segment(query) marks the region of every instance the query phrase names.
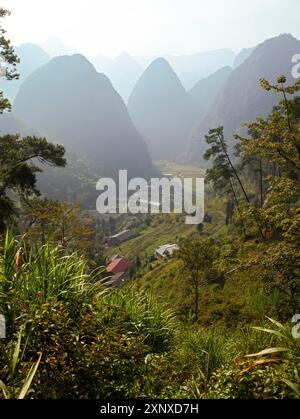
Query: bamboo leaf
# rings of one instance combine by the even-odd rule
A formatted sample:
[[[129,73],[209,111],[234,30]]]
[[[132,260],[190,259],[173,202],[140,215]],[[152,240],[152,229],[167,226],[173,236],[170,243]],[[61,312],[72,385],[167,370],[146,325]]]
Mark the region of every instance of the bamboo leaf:
[[[259,353],[246,355],[245,357],[256,357],[265,355],[270,354],[272,354],[280,352],[286,352],[290,350],[286,348],[277,347],[273,347],[275,348],[270,348],[263,350],[260,352]]]
[[[42,354],[40,354],[38,359],[36,362],[31,368],[27,376],[24,384],[22,388],[18,397],[18,399],[24,399],[29,389],[33,379],[35,375],[41,360]]]
[[[22,329],[21,329],[18,336],[18,340],[16,345],[15,348],[11,363],[11,373],[13,377],[14,375],[17,364],[19,360],[20,350],[22,334]]]
[[[287,336],[276,330],[269,329],[258,327],[253,327],[253,329],[265,332],[266,333],[272,334],[277,336],[283,339],[288,341],[289,340]]]
[[[287,333],[287,330],[285,326],[284,326],[279,322],[273,319],[266,316],[269,321],[274,324],[279,328],[286,333]]]
[[[5,399],[10,399],[11,397],[10,398],[10,393],[7,387],[3,382],[3,381],[0,380],[0,388],[2,391]]]
[[[284,382],[294,391],[298,398],[299,397],[300,399],[300,386],[298,384],[294,383],[287,379],[283,379],[283,383]]]

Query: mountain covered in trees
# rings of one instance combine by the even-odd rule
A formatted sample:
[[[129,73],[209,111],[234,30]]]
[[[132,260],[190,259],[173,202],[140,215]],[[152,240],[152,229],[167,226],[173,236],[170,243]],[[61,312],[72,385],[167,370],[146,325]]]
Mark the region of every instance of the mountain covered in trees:
[[[148,67],[139,80],[136,85],[129,100],[128,109],[134,123],[145,139],[147,143],[153,159],[164,159],[168,160],[176,159],[184,149],[186,141],[190,134],[193,124],[197,118],[198,112],[196,104],[193,99],[187,94],[175,72],[165,59],[159,58]]]
[[[152,166],[148,150],[144,140],[133,125],[124,103],[106,76],[98,73],[89,61],[81,55],[77,54],[72,56],[64,56],[53,58],[50,62],[33,73],[23,84],[14,102],[14,113],[52,141],[63,144],[68,152],[75,153],[81,156],[98,175],[115,176],[118,169],[127,169],[130,175],[137,175],[148,176],[152,170]]]
[[[276,104],[277,100],[275,93],[266,96],[259,84],[259,79],[264,78],[274,83],[279,74],[286,74],[288,82],[292,81],[292,65],[291,60],[296,51],[300,51],[300,42],[290,34],[284,34],[268,40],[256,47],[249,57],[231,73],[221,91],[212,105],[202,119],[193,133],[191,141],[187,151],[188,161],[196,164],[203,163],[202,155],[206,147],[204,136],[208,133],[209,129],[220,126],[224,126],[224,132],[225,138],[229,140],[229,146],[233,144],[232,137],[233,133],[239,131],[241,124],[247,121],[255,120],[257,116],[266,116],[270,109]]]

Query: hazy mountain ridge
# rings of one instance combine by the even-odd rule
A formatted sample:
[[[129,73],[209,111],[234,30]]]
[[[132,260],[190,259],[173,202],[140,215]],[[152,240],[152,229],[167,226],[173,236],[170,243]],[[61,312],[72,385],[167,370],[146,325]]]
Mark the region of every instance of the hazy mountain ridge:
[[[104,73],[110,80],[116,90],[121,96],[126,103],[127,103],[131,93],[137,81],[143,72],[143,67],[136,61],[127,53],[123,53],[115,58],[109,58],[102,55],[98,55],[91,60],[98,72]]]
[[[19,118],[18,118],[12,113],[7,113],[0,115],[0,136],[19,134],[21,137],[32,135],[37,135],[37,131],[25,123]]]
[[[215,101],[200,122],[197,127],[192,136],[190,144],[187,150],[187,160],[192,163],[197,164],[203,164],[203,160],[202,156],[206,146],[205,140],[204,136],[208,133],[209,129],[219,126],[224,126],[225,137],[232,143],[232,136],[234,132],[240,131],[241,124],[253,120],[258,116],[266,116],[279,99],[278,95],[268,93],[262,90],[259,83],[260,78],[265,78],[274,83],[279,75],[285,74],[289,82],[293,81],[291,74],[292,66],[291,60],[296,51],[300,51],[300,42],[290,34],[284,34],[277,37],[267,40],[254,49],[250,56],[238,67],[231,73],[224,86],[219,93]]]
[[[165,58],[174,70],[180,79],[183,86],[187,89],[191,89],[196,82],[205,77],[207,77],[215,72],[219,69],[226,66],[232,66],[236,55],[234,52],[228,49],[217,49],[217,50],[198,52],[191,54],[176,55],[164,54],[160,55],[160,57]],[[134,56],[133,58],[141,64],[145,68],[149,66],[155,59],[159,58],[159,56]]]
[[[250,58],[250,56],[255,49],[257,47],[252,47],[254,48],[246,48],[242,49],[238,55],[236,57],[234,61],[233,66],[234,69],[238,67],[239,66],[244,63],[249,56]]]
[[[74,48],[66,44],[61,40],[59,38],[53,37],[48,39],[41,44],[41,46],[49,55],[52,58],[59,56],[66,55],[72,55],[78,53],[78,51]]]
[[[105,75],[97,73],[92,64],[83,56],[77,54],[72,56],[63,56],[52,59],[49,63],[34,72],[23,84],[14,102],[14,109],[15,113],[51,140],[62,143],[66,148],[68,152],[78,153],[91,164],[92,168],[102,175],[113,176],[120,169],[127,169],[133,175],[150,175],[152,167],[148,151],[143,139],[132,124],[125,105],[119,95],[113,88],[109,80]]]
[[[222,68],[210,76],[206,78],[200,80],[188,93],[196,100],[202,113],[207,111],[214,101],[221,88],[223,87],[225,83],[232,71],[231,66],[227,66]]]
[[[24,80],[33,72],[37,69],[45,64],[50,61],[50,57],[41,47],[36,44],[26,43],[18,47],[14,47],[15,52],[20,60],[20,62],[17,66],[17,71],[19,75],[19,79],[10,81],[0,79],[0,91],[3,91],[5,96],[10,100],[13,101],[18,92],[21,85]]]
[[[159,58],[152,63],[145,71],[137,83],[128,102],[128,109],[134,123],[145,139],[147,143],[153,159],[178,159],[180,153],[184,150],[185,144],[194,123],[197,119],[199,115],[196,103],[193,100],[186,92],[181,83],[178,77],[168,62],[163,58]]]

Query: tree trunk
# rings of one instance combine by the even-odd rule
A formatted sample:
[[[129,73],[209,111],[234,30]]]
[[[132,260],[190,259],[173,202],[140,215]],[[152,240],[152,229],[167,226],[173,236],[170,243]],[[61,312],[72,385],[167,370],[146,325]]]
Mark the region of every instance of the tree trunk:
[[[263,174],[262,159],[259,160],[259,165],[260,181],[260,202],[261,200],[260,205],[262,209],[264,201],[263,192]]]

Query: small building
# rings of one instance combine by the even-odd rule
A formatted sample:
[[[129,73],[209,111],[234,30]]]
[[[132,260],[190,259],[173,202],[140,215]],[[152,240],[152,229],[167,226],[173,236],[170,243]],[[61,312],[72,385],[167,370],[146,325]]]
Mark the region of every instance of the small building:
[[[122,256],[116,255],[110,261],[106,268],[107,272],[110,276],[109,280],[104,284],[107,286],[115,286],[119,287],[123,285],[129,278],[129,270],[130,264],[128,260]]]
[[[109,264],[106,268],[107,272],[111,274],[114,274],[122,272],[127,272],[129,269],[130,264],[128,260],[122,257],[116,257],[112,259]]]
[[[161,246],[155,250],[156,255],[160,258],[164,258],[168,256],[172,256],[175,251],[179,250],[179,248],[177,244],[167,244]]]
[[[125,230],[121,232],[110,237],[108,241],[108,245],[111,246],[118,246],[122,243],[126,241],[134,238],[138,236],[138,233],[135,232],[131,230]]]

